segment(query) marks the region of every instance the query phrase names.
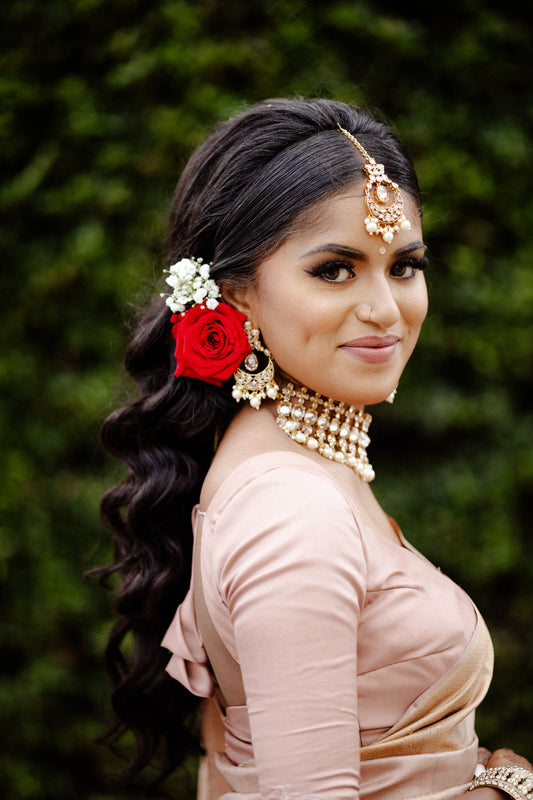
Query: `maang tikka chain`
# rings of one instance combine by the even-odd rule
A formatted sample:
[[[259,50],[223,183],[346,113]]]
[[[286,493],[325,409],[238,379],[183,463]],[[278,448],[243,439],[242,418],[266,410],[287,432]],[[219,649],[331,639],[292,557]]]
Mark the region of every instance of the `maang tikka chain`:
[[[385,172],[384,165],[376,162],[354,136],[338,124],[339,129],[357,149],[365,161],[364,169],[367,175],[367,181],[365,187],[365,199],[368,215],[364,221],[366,231],[371,235],[375,234],[380,235],[387,244],[392,242],[394,234],[402,230],[411,230],[411,222],[405,218],[403,211],[403,199],[398,184],[389,179]]]
[[[235,383],[232,390],[232,396],[238,403],[241,399],[248,400],[252,408],[259,409],[262,401],[267,398],[275,400],[279,394],[279,388],[275,380],[275,367],[269,350],[263,346],[260,340],[260,331],[247,319],[244,323],[244,329],[250,345],[252,352],[245,357],[243,364],[234,373]],[[261,355],[266,358],[266,365],[260,369],[260,361]]]

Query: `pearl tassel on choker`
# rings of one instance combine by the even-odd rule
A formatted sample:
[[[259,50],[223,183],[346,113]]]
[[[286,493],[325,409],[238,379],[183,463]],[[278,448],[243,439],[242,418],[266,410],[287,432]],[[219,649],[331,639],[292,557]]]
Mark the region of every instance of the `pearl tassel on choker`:
[[[297,389],[290,383],[281,390],[281,399],[278,405],[276,421],[279,427],[297,443],[304,445],[328,459],[348,465],[364,482],[371,482],[376,475],[368,460],[366,448],[370,442],[368,431],[372,419],[371,415],[346,404],[327,399],[318,394],[310,395],[305,387]]]

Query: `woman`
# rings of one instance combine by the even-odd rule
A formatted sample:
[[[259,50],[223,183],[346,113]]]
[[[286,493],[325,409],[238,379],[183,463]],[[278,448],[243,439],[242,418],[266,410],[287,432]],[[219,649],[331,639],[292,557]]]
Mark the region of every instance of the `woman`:
[[[493,654],[486,627],[469,598],[413,549],[376,501],[369,484],[374,475],[366,453],[370,418],[363,407],[391,398],[418,338],[427,308],[420,198],[414,168],[389,130],[359,109],[334,101],[275,100],[252,108],[221,126],[192,156],[177,187],[171,214],[167,292],[146,314],[129,349],[126,365],[141,389],[141,399],[110,417],[103,431],[106,447],[130,467],[130,477],[103,498],[103,515],[115,533],[118,560],[106,571],[123,575],[116,608],[121,616],[111,635],[108,656],[115,683],[114,706],[120,720],[111,738],[130,726],[140,747],[131,774],[150,761],[160,741],[165,741],[171,770],[190,745],[186,732],[192,706],[183,688],[204,699],[204,743],[208,754],[200,773],[200,797],[363,799],[428,798],[451,800],[470,790],[477,800],[528,795],[531,764],[510,751],[479,752],[473,725],[474,711],[489,687]],[[128,661],[121,653],[121,642],[132,632],[136,644]]]

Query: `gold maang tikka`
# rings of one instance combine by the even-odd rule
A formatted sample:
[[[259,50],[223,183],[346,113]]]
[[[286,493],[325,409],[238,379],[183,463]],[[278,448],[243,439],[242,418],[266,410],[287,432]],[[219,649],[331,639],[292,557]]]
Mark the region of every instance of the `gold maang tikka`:
[[[385,243],[391,243],[394,235],[401,230],[407,231],[411,229],[411,222],[405,218],[403,211],[403,201],[399,186],[386,176],[384,165],[376,162],[354,136],[338,124],[339,129],[357,149],[365,161],[364,169],[368,178],[365,188],[365,199],[368,215],[364,222],[366,230],[370,235],[376,234],[381,235]]]

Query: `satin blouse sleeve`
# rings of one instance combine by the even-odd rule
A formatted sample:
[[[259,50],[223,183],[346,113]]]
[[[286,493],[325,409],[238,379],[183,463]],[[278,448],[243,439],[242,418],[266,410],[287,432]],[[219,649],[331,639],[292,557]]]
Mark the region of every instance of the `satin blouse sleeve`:
[[[208,555],[217,585],[218,596],[229,612],[235,654],[241,667],[247,699],[254,751],[262,797],[266,798],[316,796],[330,800],[353,800],[358,797],[359,779],[357,693],[356,681],[358,620],[364,600],[367,564],[360,532],[351,507],[338,487],[329,478],[306,470],[273,468],[237,489],[214,516]]]

